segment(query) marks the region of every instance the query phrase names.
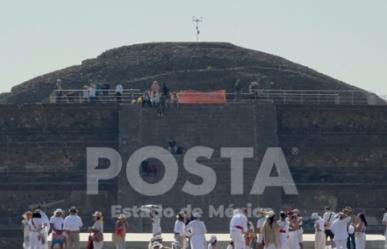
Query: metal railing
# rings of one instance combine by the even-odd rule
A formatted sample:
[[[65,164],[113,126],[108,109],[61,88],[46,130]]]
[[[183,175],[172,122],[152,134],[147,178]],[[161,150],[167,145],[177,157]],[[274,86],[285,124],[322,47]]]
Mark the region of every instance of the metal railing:
[[[92,102],[109,103],[119,102],[126,103],[132,103],[133,100],[135,100],[142,95],[141,89],[124,89],[122,94],[118,94],[115,90],[108,89],[110,90],[96,90],[94,94],[90,95],[90,91],[86,89],[62,89],[60,90],[54,90],[50,96],[49,103],[88,103]]]
[[[228,100],[234,99],[238,102],[246,102],[250,101],[257,102],[265,102],[287,104],[321,104],[354,105],[364,105],[369,104],[372,100],[373,96],[363,91],[349,90],[282,90],[262,89],[258,89],[249,93],[241,93],[239,97],[237,93],[228,94]]]
[[[226,93],[226,103],[230,104],[237,103],[255,103],[259,102],[285,104],[324,104],[347,105],[364,105],[371,104],[376,101],[376,95],[368,94],[367,92],[354,90],[281,90],[259,89],[248,93],[244,92],[238,93]],[[143,95],[143,91],[139,89],[125,89],[121,95],[116,93],[115,90],[98,90],[92,97],[86,89],[66,89],[64,90],[54,90],[50,97],[50,103],[112,103],[119,102],[125,104],[134,104]]]

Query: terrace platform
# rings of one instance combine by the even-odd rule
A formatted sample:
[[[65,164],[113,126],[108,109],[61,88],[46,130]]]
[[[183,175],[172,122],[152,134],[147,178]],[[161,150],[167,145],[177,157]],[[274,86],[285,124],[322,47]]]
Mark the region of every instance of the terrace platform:
[[[127,247],[129,249],[147,249],[149,241],[152,236],[150,233],[130,233],[126,235]],[[384,249],[385,236],[372,234],[367,236],[367,240],[366,249]],[[229,234],[207,234],[206,238],[208,241],[211,235],[216,235],[219,241],[221,242],[222,248],[226,248],[226,247],[230,240]],[[314,234],[304,234],[304,249],[314,249]],[[113,249],[115,248],[112,241],[112,233],[105,233],[104,235],[105,241],[104,245],[104,249]],[[164,246],[170,247],[173,240],[173,233],[167,233],[163,235],[163,241]],[[86,248],[89,233],[81,233],[81,248]]]

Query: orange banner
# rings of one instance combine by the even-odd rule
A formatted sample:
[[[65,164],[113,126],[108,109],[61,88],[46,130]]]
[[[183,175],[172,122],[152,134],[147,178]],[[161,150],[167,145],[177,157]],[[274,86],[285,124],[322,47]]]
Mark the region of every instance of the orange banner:
[[[179,91],[177,92],[178,102],[182,104],[225,104],[226,102],[226,91],[224,90],[211,91],[207,92],[192,90],[182,90],[184,91]]]

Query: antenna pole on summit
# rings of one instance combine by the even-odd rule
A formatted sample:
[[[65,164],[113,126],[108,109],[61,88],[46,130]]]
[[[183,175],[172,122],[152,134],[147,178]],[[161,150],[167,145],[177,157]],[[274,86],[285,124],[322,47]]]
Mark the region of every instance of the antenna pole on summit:
[[[192,21],[196,24],[196,42],[199,42],[199,37],[200,33],[199,24],[201,22],[203,22],[203,18],[201,16],[200,18],[192,17]]]

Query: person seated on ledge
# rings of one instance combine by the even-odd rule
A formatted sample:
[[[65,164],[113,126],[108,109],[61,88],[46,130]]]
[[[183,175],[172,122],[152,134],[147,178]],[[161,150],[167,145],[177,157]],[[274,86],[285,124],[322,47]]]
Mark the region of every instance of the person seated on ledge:
[[[172,154],[176,154],[178,149],[176,142],[172,137],[169,137],[168,142],[168,149]]]

